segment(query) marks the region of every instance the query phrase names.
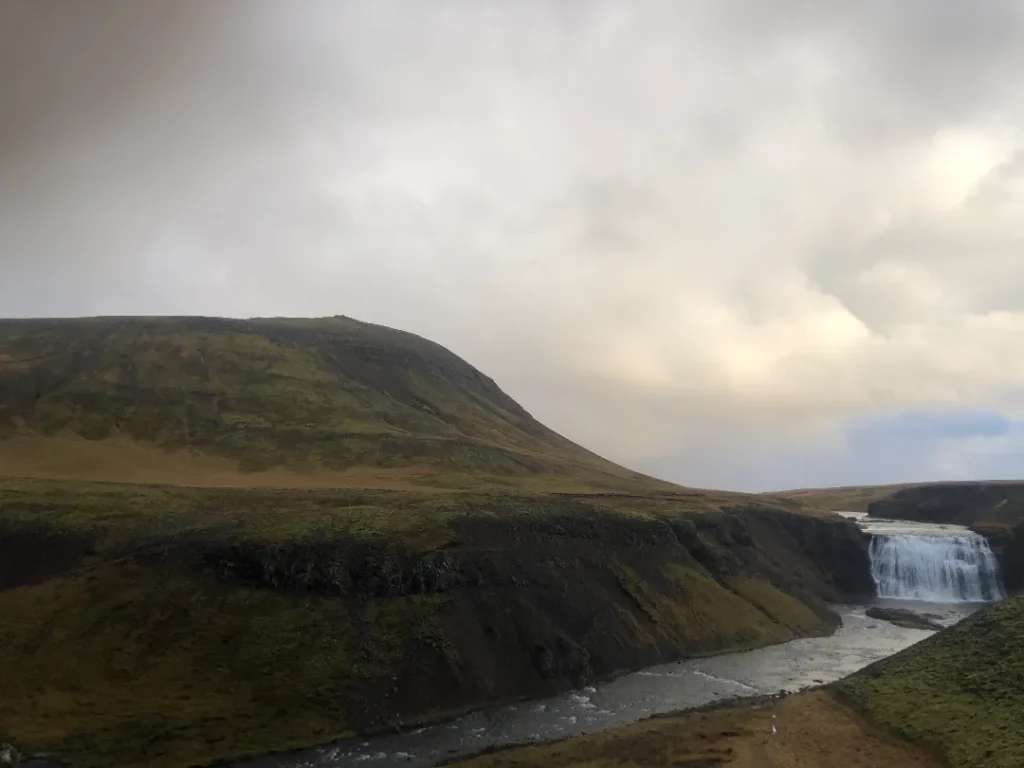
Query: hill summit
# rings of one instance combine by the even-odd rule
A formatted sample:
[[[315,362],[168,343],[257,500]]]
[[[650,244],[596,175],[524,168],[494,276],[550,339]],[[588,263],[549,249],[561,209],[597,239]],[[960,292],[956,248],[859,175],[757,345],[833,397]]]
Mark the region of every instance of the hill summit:
[[[484,374],[442,346],[412,334],[339,316],[319,319],[263,318],[246,320],[199,317],[120,317],[0,321],[0,464],[7,475],[205,485],[444,487],[514,486],[535,490],[672,490],[676,487],[642,476],[598,457],[542,425]]]

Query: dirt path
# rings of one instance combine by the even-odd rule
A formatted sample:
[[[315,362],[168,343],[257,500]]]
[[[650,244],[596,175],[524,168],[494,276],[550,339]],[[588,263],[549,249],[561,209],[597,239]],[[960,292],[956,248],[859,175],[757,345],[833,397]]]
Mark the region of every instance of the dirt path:
[[[877,768],[888,765],[903,768],[941,768],[945,764],[933,754],[880,733],[824,690],[789,697],[778,703],[756,707],[730,708],[645,721],[627,727],[546,746],[522,748],[488,755],[460,765],[475,768],[514,768],[583,765],[595,768],[602,766],[674,766],[685,768]]]

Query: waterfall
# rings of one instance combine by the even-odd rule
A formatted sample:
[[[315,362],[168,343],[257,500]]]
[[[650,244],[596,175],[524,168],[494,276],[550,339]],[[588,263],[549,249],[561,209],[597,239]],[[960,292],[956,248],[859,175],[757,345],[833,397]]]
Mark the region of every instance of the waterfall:
[[[1005,598],[999,575],[998,564],[985,538],[965,530],[951,535],[917,535],[909,533],[889,534],[873,533],[870,546],[871,569],[879,597],[950,603],[993,601]]]

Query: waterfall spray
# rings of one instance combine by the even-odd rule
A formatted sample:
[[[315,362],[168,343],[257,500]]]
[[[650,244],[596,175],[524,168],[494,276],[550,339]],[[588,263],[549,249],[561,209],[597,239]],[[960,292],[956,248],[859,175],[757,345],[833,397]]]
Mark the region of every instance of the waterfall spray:
[[[909,599],[933,602],[983,602],[1003,599],[1005,595],[999,577],[998,564],[985,538],[972,532],[967,531],[953,535],[874,534],[870,546],[871,569],[879,597]]]

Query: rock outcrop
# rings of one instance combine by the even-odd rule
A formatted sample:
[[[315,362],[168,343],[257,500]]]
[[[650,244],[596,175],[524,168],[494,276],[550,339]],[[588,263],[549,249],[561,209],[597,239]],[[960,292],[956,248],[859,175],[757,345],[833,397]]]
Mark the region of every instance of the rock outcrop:
[[[904,628],[938,631],[944,628],[941,624],[926,615],[919,614],[907,609],[887,608],[872,606],[866,610],[866,616],[883,620]]]

